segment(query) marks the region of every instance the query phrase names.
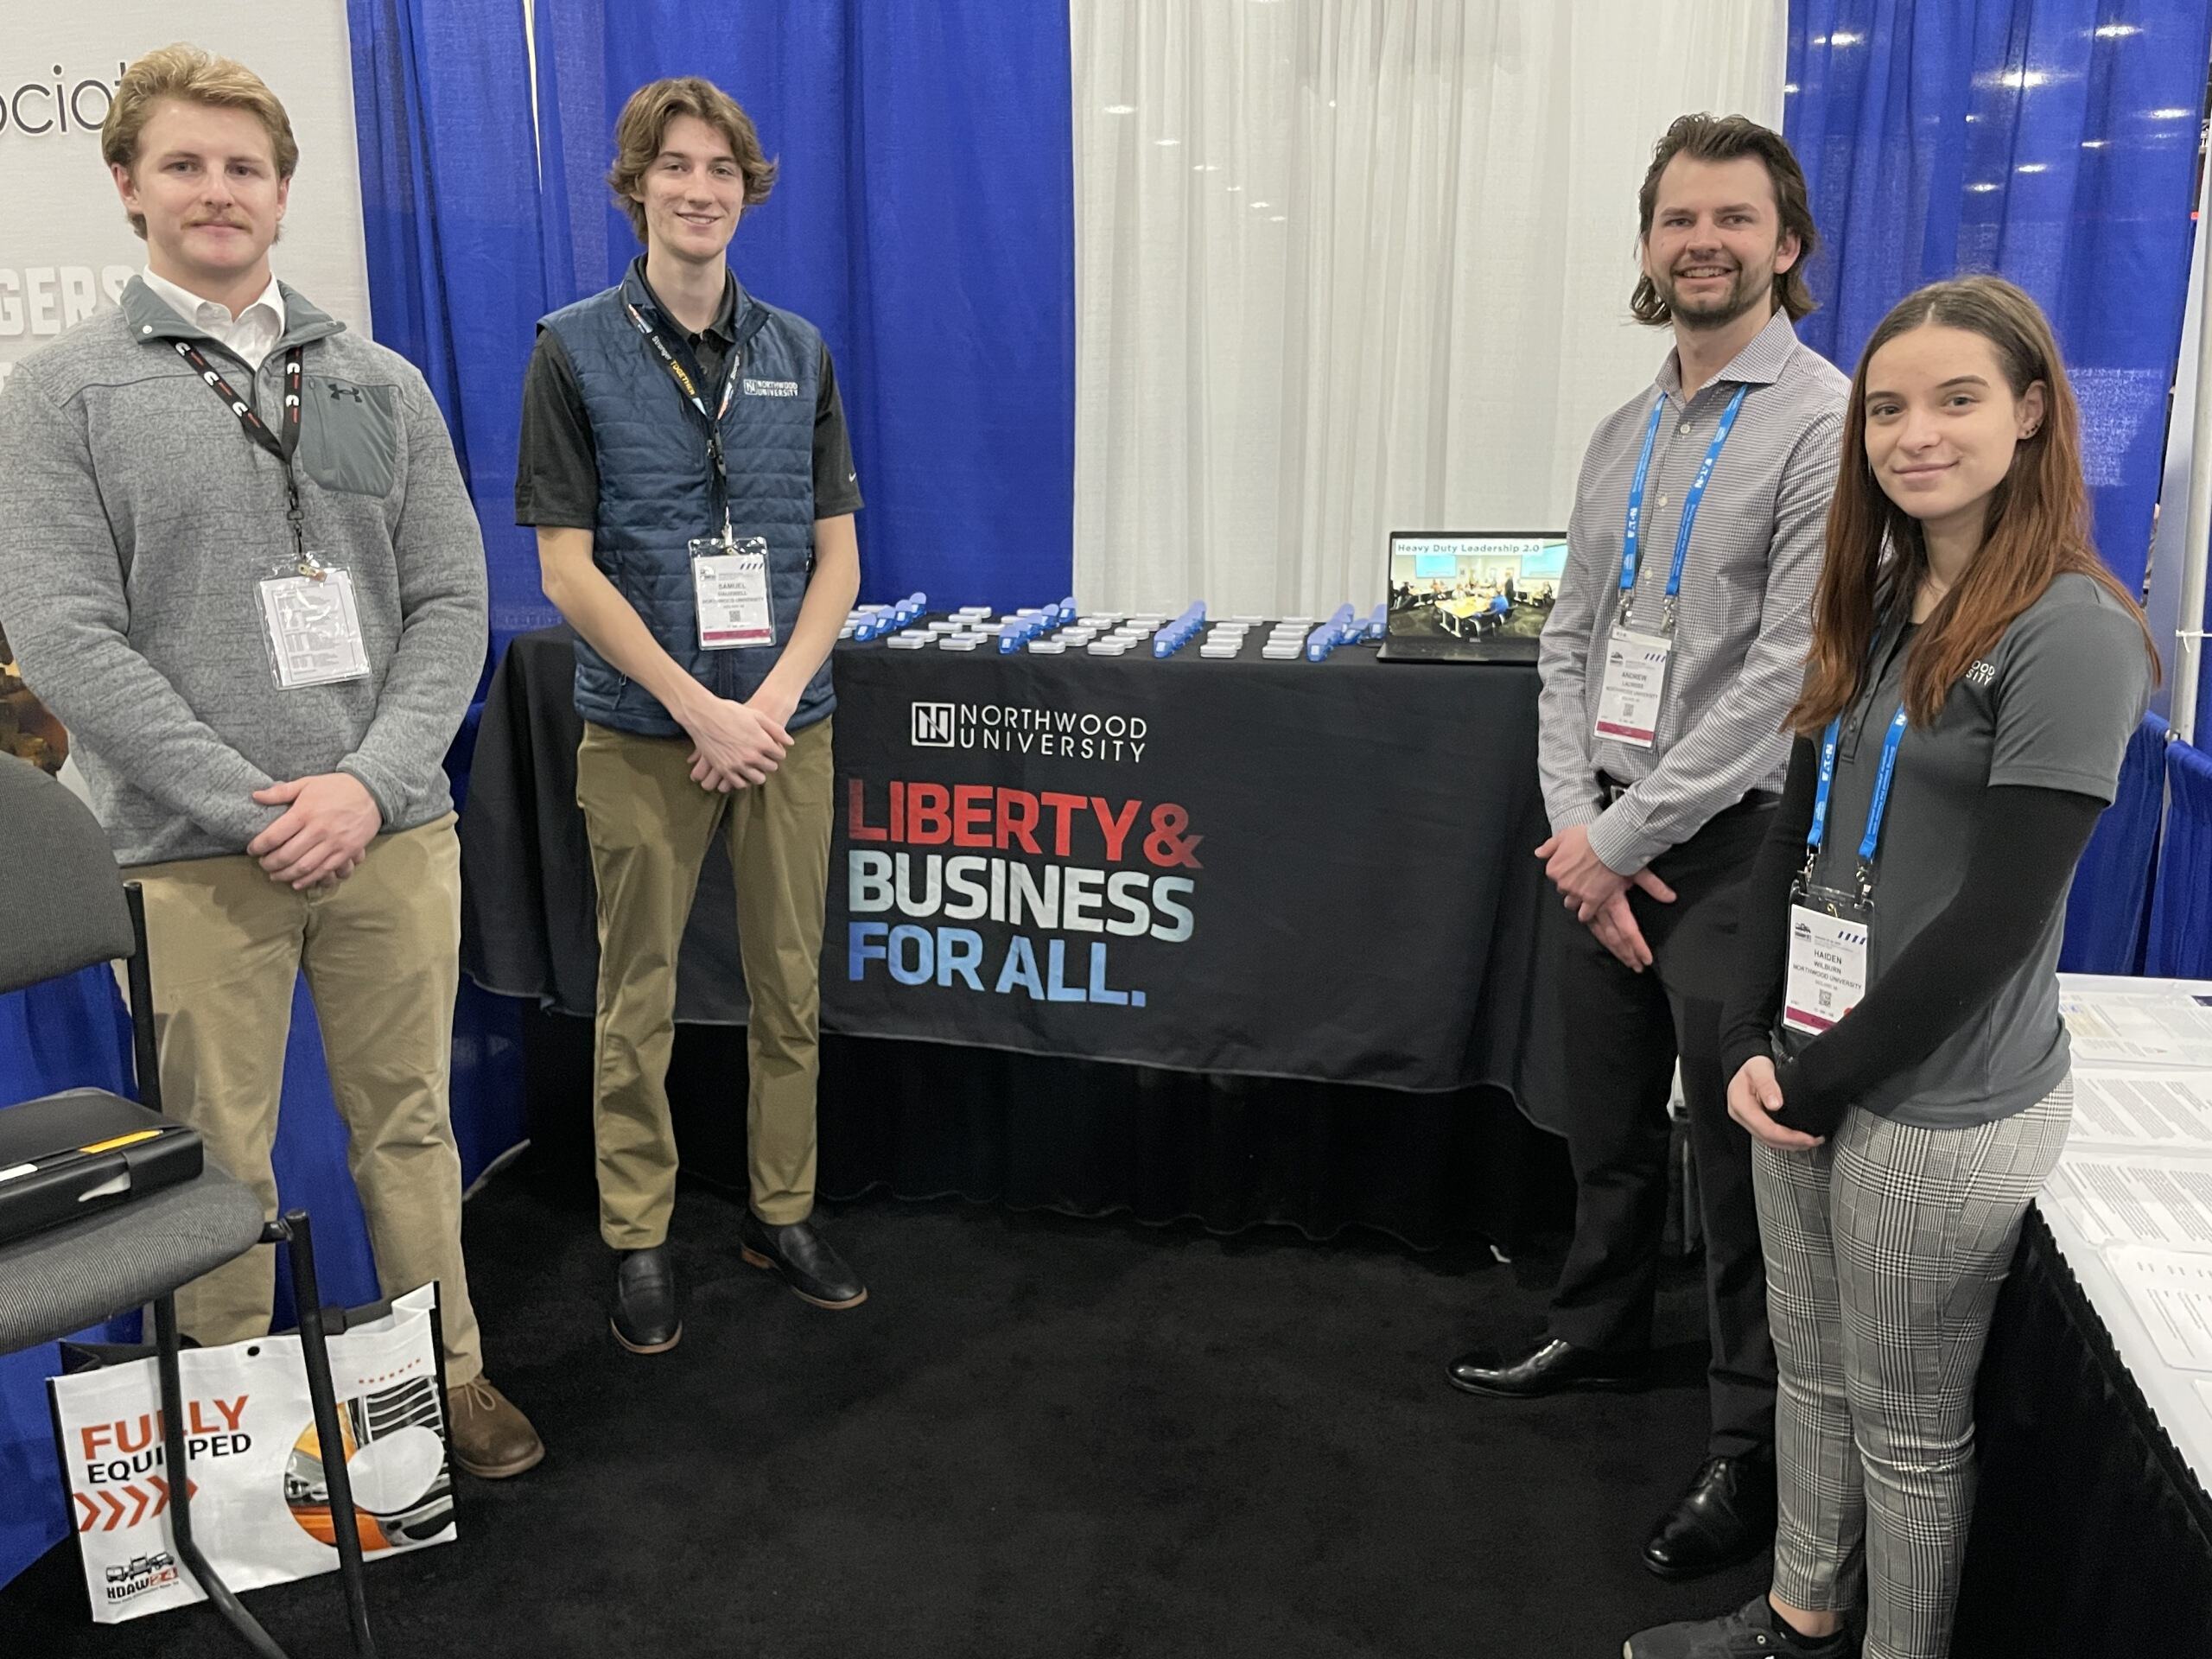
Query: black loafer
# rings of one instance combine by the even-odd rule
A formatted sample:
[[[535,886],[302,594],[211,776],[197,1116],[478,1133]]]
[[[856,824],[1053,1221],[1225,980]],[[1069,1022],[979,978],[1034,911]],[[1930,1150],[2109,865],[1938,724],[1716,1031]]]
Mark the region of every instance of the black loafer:
[[[673,1348],[681,1338],[681,1324],[677,1307],[676,1277],[666,1245],[649,1249],[619,1252],[615,1287],[610,1308],[610,1325],[618,1342],[630,1352],[657,1355]]]
[[[1771,1452],[1757,1455],[1708,1459],[1675,1506],[1662,1519],[1643,1549],[1643,1564],[1656,1576],[1675,1581],[1695,1579],[1751,1560],[1772,1543],[1777,1521],[1776,1465]]]
[[[770,1226],[748,1210],[741,1224],[741,1257],[747,1264],[778,1274],[793,1293],[814,1306],[834,1310],[855,1307],[867,1300],[867,1290],[855,1272],[823,1238],[810,1219],[781,1226]]]
[[[1468,1393],[1505,1398],[1534,1399],[1570,1391],[1634,1391],[1646,1385],[1649,1357],[1643,1355],[1618,1355],[1582,1349],[1553,1338],[1518,1360],[1503,1361],[1485,1352],[1471,1353],[1453,1361],[1447,1369],[1447,1379],[1453,1387]]]

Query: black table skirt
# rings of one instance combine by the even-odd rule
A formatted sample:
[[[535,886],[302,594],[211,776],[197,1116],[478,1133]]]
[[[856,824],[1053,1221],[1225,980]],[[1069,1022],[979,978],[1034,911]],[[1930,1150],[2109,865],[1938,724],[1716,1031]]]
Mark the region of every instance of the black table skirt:
[[[1978,1388],[1977,1430],[1981,1478],[1961,1593],[1955,1652],[1959,1659],[2019,1659],[2020,1655],[2108,1659],[2212,1655],[2212,1503],[2158,1423],[2039,1214],[2031,1211],[2015,1269],[2004,1287]]]
[[[1124,1214],[1153,1224],[1195,1220],[1218,1234],[1287,1224],[1317,1240],[1368,1229],[1423,1249],[1477,1238],[1511,1250],[1571,1225],[1573,1197],[1562,1142],[1528,1123],[1505,1090],[1485,1087],[1433,1095],[1293,1080],[1203,1076],[1147,1067],[826,1034],[819,1096],[820,1191],[834,1200],[884,1192],[906,1198],[955,1198],[1088,1217]],[[667,1084],[685,1173],[741,1198],[746,1192],[744,1033],[741,1027],[679,1025]],[[591,1184],[590,1021],[548,1011],[524,1017],[524,1054],[534,1158],[582,1192]]]
[[[837,799],[823,966],[824,1031],[1226,1075],[1350,1084],[1446,1096],[1481,1084],[1505,1089],[1529,1108],[1552,1096],[1553,1012],[1535,1006],[1542,881],[1532,849],[1546,831],[1535,765],[1536,677],[1529,665],[1388,665],[1356,649],[1321,664],[895,653],[877,645],[840,647],[836,658]],[[556,628],[516,639],[495,677],[480,725],[461,831],[465,877],[463,966],[481,985],[573,1014],[590,1014],[596,968],[591,875],[575,791],[570,636]],[[741,1024],[747,1016],[728,864],[718,846],[704,868],[679,968],[679,1024]],[[931,909],[939,876],[949,900],[958,859],[974,882],[1090,881],[1090,916],[965,920]],[[915,974],[957,931],[982,958],[973,981]],[[849,874],[899,866],[896,909],[850,887]],[[1149,926],[1129,927],[1130,907],[1097,900],[1102,882],[1127,893]],[[974,814],[949,838],[946,804]]]

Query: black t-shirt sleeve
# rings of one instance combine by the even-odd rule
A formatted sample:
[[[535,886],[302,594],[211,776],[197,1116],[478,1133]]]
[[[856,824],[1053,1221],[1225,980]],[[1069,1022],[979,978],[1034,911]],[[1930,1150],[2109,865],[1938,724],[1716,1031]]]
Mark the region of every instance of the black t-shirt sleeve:
[[[1738,899],[1737,978],[1723,1008],[1720,1049],[1725,1078],[1732,1080],[1747,1059],[1772,1054],[1770,1034],[1782,1002],[1786,975],[1791,887],[1796,873],[1801,868],[1816,792],[1818,759],[1815,742],[1802,736],[1794,739],[1782,798]]]
[[[2070,790],[1994,785],[1986,791],[1973,821],[1961,884],[1950,901],[1915,936],[1861,1002],[1777,1070],[1784,1105],[1777,1120],[1786,1127],[1820,1136],[1832,1133],[1850,1104],[1883,1081],[1919,1065],[1996,995],[2034,948],[2055,909],[2063,902],[2070,878],[2106,803],[2094,796]]]
[[[825,342],[823,347],[812,448],[812,462],[816,518],[828,518],[857,512],[863,505],[850,448],[849,435],[829,349]]]
[[[520,524],[595,530],[600,482],[589,416],[573,363],[556,334],[541,327],[526,372],[519,436],[516,493],[516,522]]]

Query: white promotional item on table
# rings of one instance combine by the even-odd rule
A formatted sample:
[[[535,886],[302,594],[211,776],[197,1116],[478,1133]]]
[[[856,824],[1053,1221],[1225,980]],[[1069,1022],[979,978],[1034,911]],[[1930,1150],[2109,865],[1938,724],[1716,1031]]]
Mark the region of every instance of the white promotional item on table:
[[[320,1444],[298,1337],[288,1334],[182,1351],[179,1360],[188,1442],[194,1535],[213,1569],[233,1591],[277,1584],[336,1570],[338,1561]],[[149,1357],[52,1379],[48,1387],[94,1621],[108,1624],[204,1599],[175,1551],[156,1359]],[[328,1338],[329,1362],[364,1557],[368,1561],[455,1538],[434,1286],[397,1298],[386,1315]]]

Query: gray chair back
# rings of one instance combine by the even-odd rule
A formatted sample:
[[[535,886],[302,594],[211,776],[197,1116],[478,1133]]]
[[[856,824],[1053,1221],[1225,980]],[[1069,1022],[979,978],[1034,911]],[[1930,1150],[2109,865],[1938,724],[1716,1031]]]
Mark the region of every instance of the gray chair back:
[[[73,793],[35,766],[12,755],[0,754],[0,994],[95,964],[132,957],[136,944],[121,875],[105,834],[89,809]]]

